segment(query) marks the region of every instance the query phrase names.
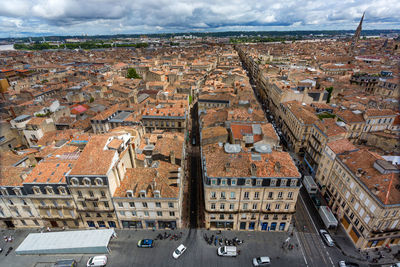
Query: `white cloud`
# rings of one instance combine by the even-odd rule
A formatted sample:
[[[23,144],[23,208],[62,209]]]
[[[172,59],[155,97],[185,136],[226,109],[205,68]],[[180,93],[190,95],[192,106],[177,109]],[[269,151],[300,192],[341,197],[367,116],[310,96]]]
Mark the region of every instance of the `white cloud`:
[[[244,30],[286,30],[355,29],[362,14],[366,10],[365,28],[400,28],[400,0],[373,0],[369,1],[359,0],[346,1],[342,0],[331,1],[309,0],[302,1],[290,0],[200,0],[196,1],[188,0],[92,0],[3,0],[0,12],[0,37],[24,33],[80,34],[84,32],[91,34],[110,34],[116,31],[124,33],[165,32],[200,30],[208,31],[237,29]]]

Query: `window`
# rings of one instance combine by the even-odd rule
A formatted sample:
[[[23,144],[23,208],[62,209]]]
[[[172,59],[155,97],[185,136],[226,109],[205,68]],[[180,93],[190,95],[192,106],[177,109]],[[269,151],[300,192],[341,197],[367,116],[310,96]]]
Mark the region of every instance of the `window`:
[[[268,194],[268,198],[271,199],[273,198],[273,192],[269,192]]]
[[[262,184],[262,180],[258,179],[256,182],[257,187],[258,186],[261,186]]]
[[[162,211],[157,211],[157,216],[163,216]]]
[[[118,206],[121,207],[123,207],[123,203],[122,202],[118,202]]]
[[[172,211],[168,213],[171,215],[169,216],[174,217],[175,216],[175,212],[173,211]]]
[[[257,208],[257,203],[254,203],[252,208],[254,209],[252,210],[256,210]]]
[[[168,204],[169,208],[174,208],[174,203],[170,202]]]
[[[125,216],[125,211],[121,211],[119,212],[121,216]]]
[[[278,210],[280,209],[280,204],[276,204],[275,209]]]
[[[77,192],[78,196],[78,197],[82,197],[82,192],[78,190]]]
[[[104,191],[100,191],[102,197],[106,197],[106,195]]]
[[[266,203],[266,210],[268,210],[269,211],[271,206],[272,205],[268,203],[267,205]]]
[[[216,192],[211,192],[210,197],[212,199],[216,199]]]
[[[288,210],[290,208],[290,204],[285,204],[285,210]]]
[[[221,181],[221,185],[226,185],[226,179],[222,179]]]
[[[129,206],[131,207],[135,207],[135,206],[134,202],[129,202]]]
[[[86,203],[87,202],[81,201],[81,205],[85,208],[87,206]]]
[[[288,192],[288,197],[287,195],[288,199],[292,199],[293,197],[293,192]]]
[[[255,192],[254,195],[254,199],[259,199],[259,192]]]
[[[108,202],[104,202],[104,206],[107,208],[109,208],[109,203]]]
[[[235,192],[231,192],[230,194],[230,198],[233,199],[235,199]]]
[[[211,181],[212,185],[216,185],[217,183],[216,179],[212,179]]]
[[[276,181],[278,180],[275,179],[271,179],[270,186],[275,186],[276,185]]]
[[[97,178],[96,177],[95,182],[97,186],[102,186],[103,184],[103,180],[101,178]]]
[[[231,185],[234,186],[236,185],[236,179],[232,179],[231,181]]]
[[[71,178],[70,183],[71,181],[71,184],[75,186],[79,185],[79,180],[76,178]]]
[[[58,207],[58,204],[56,200],[54,200],[52,201],[54,206],[57,207]]]
[[[93,202],[93,207],[96,208],[98,207],[98,203],[97,202]]]
[[[148,206],[146,202],[142,202],[142,206],[145,208],[149,207]]]
[[[25,221],[26,220],[21,220],[21,222],[25,227],[27,225]]]
[[[246,179],[245,183],[247,186],[251,185],[251,179]]]
[[[233,220],[233,215],[231,214],[229,214],[229,220]]]
[[[223,220],[224,218],[224,214],[220,214],[220,219]]]
[[[244,195],[244,199],[249,199],[249,192],[245,192]]]
[[[89,191],[89,193],[90,197],[94,197],[94,195],[93,191]]]
[[[243,203],[243,210],[247,210],[248,206],[248,204],[247,203]]]
[[[33,220],[34,224],[37,226],[39,226],[39,224],[37,220]]]
[[[223,203],[220,204],[220,209],[223,210],[225,209],[225,204]]]
[[[361,233],[362,234],[364,230],[364,227],[361,225],[359,229]]]
[[[84,178],[83,180],[83,184],[87,186],[90,186],[91,182],[89,178]]]
[[[131,212],[132,216],[136,216],[136,214],[137,216],[136,211],[133,211]]]
[[[59,188],[58,186],[58,190],[60,194],[66,194],[66,192],[65,188],[60,186]]]
[[[283,194],[283,192],[278,192],[278,199],[281,199]]]
[[[214,210],[215,208],[215,203],[211,203],[211,209]]]
[[[230,204],[230,205],[229,209],[232,210],[234,209],[234,204]]]
[[[358,226],[359,222],[359,220],[357,218],[354,222],[355,226]]]

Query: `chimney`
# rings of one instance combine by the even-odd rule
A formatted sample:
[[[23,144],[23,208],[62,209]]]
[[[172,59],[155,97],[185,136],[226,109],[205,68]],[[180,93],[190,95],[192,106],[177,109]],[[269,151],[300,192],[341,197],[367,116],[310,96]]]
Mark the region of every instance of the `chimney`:
[[[281,168],[281,166],[280,162],[276,162],[274,166],[275,172],[279,173]]]
[[[251,170],[251,176],[256,176],[257,174],[257,166],[253,163],[251,163],[251,167],[250,172]]]
[[[225,171],[228,172],[230,171],[230,163],[228,162],[226,163],[225,164]]]
[[[175,155],[174,151],[170,151],[170,163],[175,165],[176,164],[175,161]]]

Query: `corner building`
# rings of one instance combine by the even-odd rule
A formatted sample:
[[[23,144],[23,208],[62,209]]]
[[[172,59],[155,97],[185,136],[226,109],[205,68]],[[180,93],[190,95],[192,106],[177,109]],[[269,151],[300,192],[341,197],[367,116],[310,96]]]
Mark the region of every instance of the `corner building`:
[[[212,229],[224,229],[258,231],[287,231],[292,217],[295,212],[295,206],[301,185],[301,176],[289,154],[285,152],[274,151],[267,145],[257,145],[251,149],[243,148],[239,145],[225,143],[205,145],[201,149],[201,156],[205,206],[205,227]]]

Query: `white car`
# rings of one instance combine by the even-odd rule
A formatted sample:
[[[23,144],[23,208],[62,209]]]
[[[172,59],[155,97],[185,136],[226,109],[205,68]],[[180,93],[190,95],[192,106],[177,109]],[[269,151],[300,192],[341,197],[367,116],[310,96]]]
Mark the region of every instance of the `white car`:
[[[265,266],[270,264],[270,258],[266,256],[261,257],[253,258],[253,262],[252,260],[253,266]]]
[[[182,244],[180,245],[179,245],[177,249],[173,252],[173,257],[174,259],[178,259],[186,250],[187,248]]]
[[[334,247],[334,243],[333,240],[329,234],[326,230],[321,229],[319,230],[322,237],[324,241],[327,245],[332,247],[333,245]]]
[[[339,261],[338,264],[339,267],[346,267],[346,265],[345,261]]]
[[[87,263],[87,267],[99,267],[106,266],[107,262],[107,256],[105,255],[100,255],[102,256],[98,256],[92,257],[90,258]]]

